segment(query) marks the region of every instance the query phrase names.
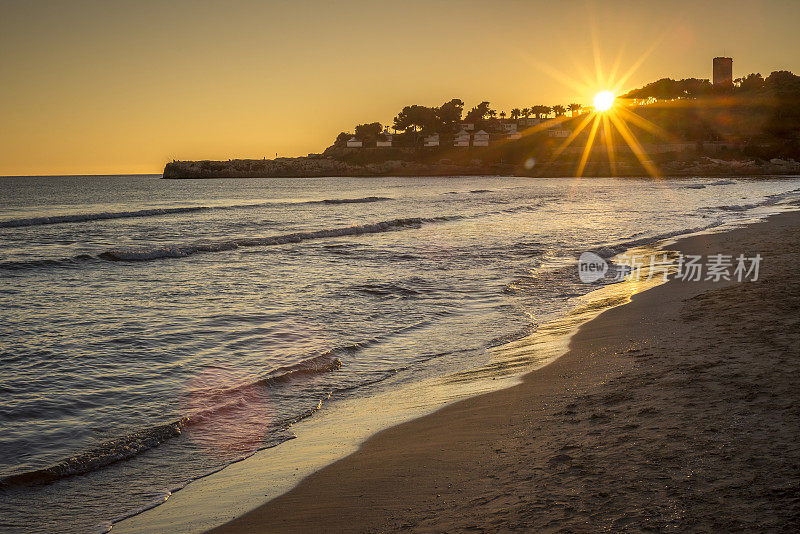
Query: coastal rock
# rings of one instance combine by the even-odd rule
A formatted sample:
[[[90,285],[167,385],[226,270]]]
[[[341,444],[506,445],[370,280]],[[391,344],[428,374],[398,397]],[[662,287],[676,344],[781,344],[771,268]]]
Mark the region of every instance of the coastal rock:
[[[442,158],[435,162],[395,159],[357,162],[347,158],[356,158],[359,154],[358,149],[348,149],[352,152],[338,151],[337,156],[313,154],[308,157],[263,159],[258,160],[238,159],[223,161],[174,161],[166,165],[162,176],[167,179],[230,178],[308,177],[355,176],[450,176],[495,175],[572,176],[575,168],[572,162],[551,163],[531,169],[504,162],[488,162],[475,158],[466,163],[458,163],[448,158]],[[685,161],[677,160],[667,161],[657,165],[665,176],[743,176],[800,174],[800,163],[792,159],[786,160],[775,158],[768,161],[754,160],[726,160],[704,157]],[[643,170],[640,165],[618,160],[615,169],[615,176],[642,176]],[[609,169],[593,163],[585,167],[584,176],[609,176]],[[400,151],[394,154],[404,158],[410,155]]]

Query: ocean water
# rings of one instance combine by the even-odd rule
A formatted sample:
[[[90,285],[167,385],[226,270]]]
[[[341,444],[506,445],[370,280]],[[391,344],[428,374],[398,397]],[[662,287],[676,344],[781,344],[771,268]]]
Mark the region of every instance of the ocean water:
[[[107,530],[111,523],[163,501],[165,495],[253,453],[293,439],[292,425],[340,403],[368,397],[384,384],[404,384],[428,375],[466,373],[483,363],[488,348],[511,342],[567,310],[572,299],[597,287],[577,280],[576,256],[587,250],[615,253],[672,236],[742,223],[798,198],[800,178],[746,180],[531,179],[500,177],[261,179],[166,181],[152,176],[66,177],[0,178],[0,529],[4,532],[86,532]]]

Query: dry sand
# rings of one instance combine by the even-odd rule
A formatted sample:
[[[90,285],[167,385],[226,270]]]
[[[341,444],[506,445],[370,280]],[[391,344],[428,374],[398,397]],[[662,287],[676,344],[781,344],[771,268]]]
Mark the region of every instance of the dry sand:
[[[675,246],[686,253],[763,255],[760,278],[758,282],[722,283],[673,281],[635,296],[630,304],[608,310],[579,329],[566,355],[529,375],[518,386],[455,403],[433,414],[384,431],[369,439],[357,452],[313,474],[288,493],[216,529],[214,533],[354,531],[562,531],[796,531],[800,526],[800,373],[800,283],[800,212],[772,216],[768,221],[728,233],[684,239]]]

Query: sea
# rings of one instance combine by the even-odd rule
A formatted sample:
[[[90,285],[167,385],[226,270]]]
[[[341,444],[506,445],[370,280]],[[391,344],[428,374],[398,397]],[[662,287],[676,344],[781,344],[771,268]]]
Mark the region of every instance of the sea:
[[[342,402],[359,404],[378,391],[438,375],[462,374],[486,364],[488,351],[535,332],[539,325],[568,313],[577,298],[615,280],[581,283],[575,263],[582,252],[593,251],[604,257],[691,233],[715,231],[752,222],[799,201],[800,177],[729,179],[696,177],[679,179],[450,177],[162,180],[159,176],[0,177],[0,532],[106,532],[117,522],[157,505],[188,485],[251,455],[293,445],[295,425],[334,410]]]

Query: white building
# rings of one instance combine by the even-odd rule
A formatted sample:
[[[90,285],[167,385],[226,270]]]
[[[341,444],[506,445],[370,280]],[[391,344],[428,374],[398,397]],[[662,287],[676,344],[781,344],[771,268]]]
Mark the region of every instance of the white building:
[[[507,132],[512,133],[517,131],[517,124],[513,122],[505,122],[501,123],[501,128]]]
[[[489,134],[483,130],[479,130],[473,134],[473,140],[472,147],[487,147],[489,144]]]
[[[347,142],[347,147],[350,148],[359,148],[363,147],[363,143],[355,137],[351,137]]]
[[[520,133],[516,131],[512,131],[514,132],[509,133],[507,137],[508,140],[516,140],[521,139],[521,133]]]
[[[378,139],[376,143],[376,147],[392,147],[392,135],[386,127]]]
[[[517,120],[520,127],[524,128],[528,127],[535,126],[541,123],[541,119],[533,117],[526,118],[524,117]]]
[[[548,136],[556,138],[564,138],[568,137],[572,134],[572,130],[565,128],[563,125],[559,124],[558,125],[554,125],[548,128]]]
[[[434,134],[432,135],[424,138],[424,146],[427,147],[438,147],[440,143],[440,138],[439,134]]]
[[[454,147],[469,147],[470,141],[470,135],[467,131],[462,129],[454,138]]]
[[[474,123],[462,123],[461,126],[462,130],[469,131],[475,130],[474,129]]]

